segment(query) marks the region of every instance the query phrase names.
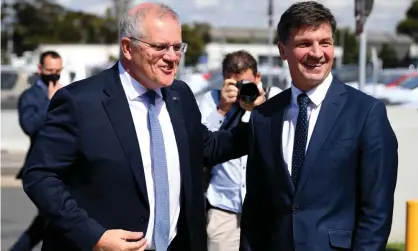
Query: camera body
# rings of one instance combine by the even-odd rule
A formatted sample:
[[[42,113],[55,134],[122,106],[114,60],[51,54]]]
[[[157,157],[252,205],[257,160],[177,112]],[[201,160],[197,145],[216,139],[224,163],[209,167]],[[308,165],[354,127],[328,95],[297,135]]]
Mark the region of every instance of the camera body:
[[[253,82],[245,80],[242,80],[237,82],[236,87],[239,89],[238,98],[249,104],[251,104],[256,100],[259,95],[258,85]]]

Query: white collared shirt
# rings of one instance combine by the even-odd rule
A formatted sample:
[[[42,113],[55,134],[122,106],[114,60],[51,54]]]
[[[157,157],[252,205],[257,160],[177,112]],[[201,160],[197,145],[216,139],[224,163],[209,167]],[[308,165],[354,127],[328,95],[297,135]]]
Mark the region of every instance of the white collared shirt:
[[[154,240],[155,202],[154,189],[154,183],[152,173],[151,153],[150,142],[150,133],[148,129],[147,115],[148,109],[145,100],[141,97],[148,90],[129,75],[119,62],[119,70],[121,82],[127,98],[135,128],[139,144],[143,164],[150,211],[149,221],[145,238],[147,239],[148,249],[155,249]],[[169,241],[171,242],[177,234],[177,226],[180,210],[180,192],[181,182],[179,158],[177,145],[171,120],[164,101],[162,97],[161,89],[156,89],[157,96],[155,102],[156,109],[159,113],[158,118],[162,129],[166,154],[169,188],[170,209],[170,230]]]
[[[284,120],[282,134],[282,141],[283,157],[289,171],[290,176],[291,175],[292,169],[292,158],[294,141],[294,137],[299,109],[297,101],[297,96],[302,92],[298,89],[292,83],[291,88],[291,101],[290,105],[286,109],[284,116]],[[307,112],[308,112],[308,118],[309,124],[308,133],[308,137],[305,151],[307,150],[321,107],[323,101],[332,82],[333,78],[331,72],[324,80],[322,83],[317,86],[306,93],[310,100]]]
[[[242,213],[242,206],[246,193],[246,171],[247,157],[246,155],[239,158],[230,160],[226,162],[214,166],[211,171],[211,179],[207,189],[206,196],[211,206],[237,213]],[[220,114],[217,110],[217,104],[215,101],[211,91],[205,93],[199,101],[199,108],[202,115],[202,122],[211,132],[219,131],[226,118],[226,116]],[[245,110],[245,112],[241,119],[242,122],[248,122],[251,112]]]
[[[211,171],[211,179],[206,194],[207,199],[211,205],[211,206],[237,213],[242,213],[242,207],[246,194],[246,179],[247,155],[246,155],[239,158],[230,160],[213,167]],[[211,132],[219,131],[227,116],[222,115],[217,111],[217,107],[220,97],[215,99],[212,92],[210,91],[202,95],[202,96],[198,103],[200,111],[202,115],[202,122]],[[249,123],[251,112],[246,110],[241,119],[242,122]],[[261,82],[258,86],[262,86]]]

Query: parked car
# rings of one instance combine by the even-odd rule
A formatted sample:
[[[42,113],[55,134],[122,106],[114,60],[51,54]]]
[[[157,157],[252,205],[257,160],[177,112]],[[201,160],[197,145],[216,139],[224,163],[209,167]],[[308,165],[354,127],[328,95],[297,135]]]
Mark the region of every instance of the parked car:
[[[17,102],[20,95],[24,90],[28,88],[30,83],[36,79],[36,75],[29,72],[23,69],[10,66],[2,65],[1,68],[1,101],[2,109],[17,109]]]
[[[402,82],[399,86],[400,87],[408,89],[414,91],[418,91],[418,74],[416,74],[411,76],[410,76]]]
[[[38,78],[38,75],[35,66],[25,67],[16,67],[8,65],[1,65],[1,109],[17,109],[17,104],[19,97],[24,90],[30,87],[30,85],[34,84]],[[72,81],[72,72],[64,69],[61,74],[60,82],[64,85],[69,85]]]
[[[418,71],[414,71],[410,72],[403,74],[399,77],[388,84],[386,85],[389,87],[402,86],[404,82],[409,80],[412,77],[417,77],[418,75]]]

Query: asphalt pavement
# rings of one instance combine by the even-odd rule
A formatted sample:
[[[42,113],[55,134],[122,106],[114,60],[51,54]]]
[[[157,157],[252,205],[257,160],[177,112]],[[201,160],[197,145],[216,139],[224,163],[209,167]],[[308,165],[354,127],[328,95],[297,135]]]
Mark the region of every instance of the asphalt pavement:
[[[14,186],[4,186],[3,181],[3,175],[2,177],[1,200],[1,251],[7,251],[19,237],[24,230],[28,227],[34,217],[38,213],[35,207],[24,192],[21,186],[14,185]],[[39,244],[33,251],[41,251]]]

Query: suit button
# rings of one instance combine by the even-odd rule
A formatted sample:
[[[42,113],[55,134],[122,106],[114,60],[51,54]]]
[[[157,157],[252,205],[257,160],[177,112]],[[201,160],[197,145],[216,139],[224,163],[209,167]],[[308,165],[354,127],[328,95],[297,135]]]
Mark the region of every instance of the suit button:
[[[299,208],[300,207],[296,206],[294,207],[293,208],[293,214],[297,214],[299,212]]]
[[[141,223],[145,223],[146,221],[145,217],[141,217],[140,220]]]

